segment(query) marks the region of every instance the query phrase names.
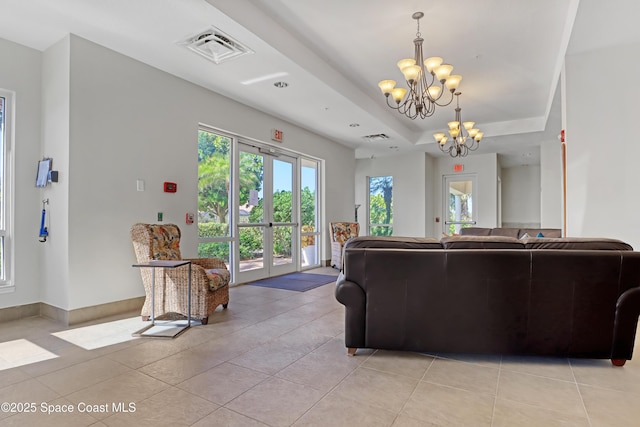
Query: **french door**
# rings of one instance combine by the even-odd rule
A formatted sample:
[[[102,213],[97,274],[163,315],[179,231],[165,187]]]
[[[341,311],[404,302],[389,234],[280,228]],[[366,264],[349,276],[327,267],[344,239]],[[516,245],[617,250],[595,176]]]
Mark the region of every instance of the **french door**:
[[[238,178],[234,190],[240,205],[237,224],[237,233],[239,244],[234,246],[236,253],[234,258],[238,261],[236,283],[244,283],[263,278],[293,272],[297,270],[299,252],[294,239],[299,234],[297,221],[299,205],[296,174],[297,168],[297,159],[276,152],[272,149],[266,149],[239,143],[237,162]]]

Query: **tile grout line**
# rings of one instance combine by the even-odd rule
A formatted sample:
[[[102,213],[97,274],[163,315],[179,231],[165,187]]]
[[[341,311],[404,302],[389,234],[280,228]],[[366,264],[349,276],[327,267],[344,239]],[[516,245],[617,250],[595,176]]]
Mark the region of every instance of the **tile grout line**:
[[[589,426],[592,427],[593,425],[588,411],[585,404],[583,396],[576,378],[574,369],[570,359],[571,358],[567,358],[567,361],[571,370],[572,375],[576,389],[580,398],[581,403]]]

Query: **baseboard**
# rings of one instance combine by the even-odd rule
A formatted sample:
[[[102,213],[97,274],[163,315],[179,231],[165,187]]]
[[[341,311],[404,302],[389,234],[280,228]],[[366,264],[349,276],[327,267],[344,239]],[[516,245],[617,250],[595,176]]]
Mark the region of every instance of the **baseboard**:
[[[41,303],[33,303],[24,305],[4,308],[0,309],[0,323],[31,317],[38,316],[40,315],[40,307]]]
[[[29,317],[40,316],[46,317],[57,321],[65,325],[70,326],[107,317],[134,311],[139,311],[144,303],[145,296],[124,300],[71,310],[66,310],[44,303],[36,303],[0,309],[0,322],[15,320]]]

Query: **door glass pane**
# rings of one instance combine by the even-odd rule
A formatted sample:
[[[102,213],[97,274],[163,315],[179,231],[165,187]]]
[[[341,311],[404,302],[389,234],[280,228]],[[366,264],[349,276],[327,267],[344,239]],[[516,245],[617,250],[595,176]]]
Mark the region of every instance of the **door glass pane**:
[[[461,181],[449,181],[449,195],[448,228],[449,234],[459,234],[461,228],[466,227],[470,227],[474,224],[473,207],[473,181],[469,180]]]
[[[383,176],[379,177],[369,177],[369,235],[376,236],[391,236],[393,232],[393,216],[392,212],[393,204],[393,176]]]
[[[317,216],[316,212],[317,200],[317,162],[304,159],[302,159],[300,200],[301,206],[301,243],[302,267],[312,266],[318,264],[317,255],[317,226],[316,220]]]
[[[264,227],[260,226],[254,226],[252,227],[243,227],[239,228],[239,237],[240,243],[239,247],[240,251],[240,256],[239,269],[241,272],[251,270],[264,268],[263,252],[264,246]]]
[[[291,253],[292,255],[292,234],[293,226],[275,226],[272,228],[273,232],[273,239],[274,243],[273,248],[273,265],[282,265],[292,263]]]
[[[293,222],[293,200],[292,196],[293,180],[293,164],[279,159],[273,159],[273,223],[288,223]],[[273,230],[273,265],[281,265],[293,262],[291,257],[292,251],[292,226],[280,226],[274,225]]]
[[[239,157],[239,199],[240,222],[251,226],[239,227],[239,247],[240,261],[239,270],[243,271],[263,268],[265,230],[263,225],[264,219],[264,200],[263,196],[264,172],[264,155],[241,151]]]
[[[273,222],[292,222],[293,204],[292,197],[293,165],[290,163],[275,159],[273,162],[273,202],[274,206],[273,213]]]

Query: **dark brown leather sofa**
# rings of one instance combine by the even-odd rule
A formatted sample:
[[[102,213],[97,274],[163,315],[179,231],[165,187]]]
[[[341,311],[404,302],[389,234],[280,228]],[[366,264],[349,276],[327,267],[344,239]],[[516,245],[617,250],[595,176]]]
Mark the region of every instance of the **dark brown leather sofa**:
[[[474,235],[481,236],[499,236],[521,238],[525,235],[535,239],[540,233],[544,237],[557,238],[561,237],[562,229],[548,228],[494,228],[472,227],[464,228],[460,230],[460,236],[470,236]]]
[[[557,238],[521,239],[499,236],[459,236],[440,239],[385,237],[360,237],[351,239],[344,248],[344,268],[337,281],[335,293],[337,300],[345,306],[345,344],[351,356],[359,348],[399,350],[434,353],[445,352],[538,355],[610,359],[619,366],[632,357],[637,322],[640,311],[640,252],[636,252],[626,243],[612,239]]]

